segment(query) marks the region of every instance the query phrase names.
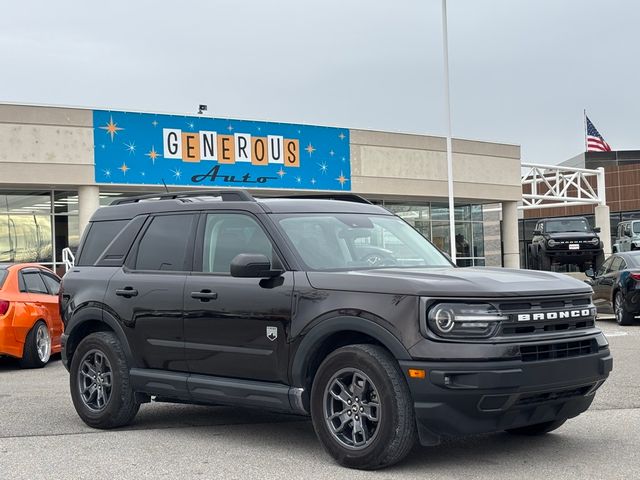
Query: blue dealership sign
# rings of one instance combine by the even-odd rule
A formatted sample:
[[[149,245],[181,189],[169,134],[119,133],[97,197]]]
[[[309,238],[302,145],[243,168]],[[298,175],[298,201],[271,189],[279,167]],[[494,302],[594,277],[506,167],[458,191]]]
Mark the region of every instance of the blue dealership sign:
[[[101,184],[167,185],[289,189],[333,190],[350,190],[350,165],[349,130],[336,128],[253,121],[224,119],[199,116],[185,116],[94,110],[93,115],[95,154],[95,181]]]

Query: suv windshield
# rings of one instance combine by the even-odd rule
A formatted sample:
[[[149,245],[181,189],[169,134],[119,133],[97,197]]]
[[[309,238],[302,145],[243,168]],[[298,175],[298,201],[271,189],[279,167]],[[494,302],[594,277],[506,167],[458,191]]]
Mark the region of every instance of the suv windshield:
[[[633,233],[636,234],[640,234],[640,222],[633,222]]]
[[[418,232],[398,217],[382,215],[346,214],[324,214],[276,215],[277,221],[303,261],[312,270],[367,269],[385,267],[452,267],[443,254]]]
[[[546,233],[572,232],[587,232],[591,231],[591,227],[585,219],[561,219],[557,220],[551,220],[546,222]]]

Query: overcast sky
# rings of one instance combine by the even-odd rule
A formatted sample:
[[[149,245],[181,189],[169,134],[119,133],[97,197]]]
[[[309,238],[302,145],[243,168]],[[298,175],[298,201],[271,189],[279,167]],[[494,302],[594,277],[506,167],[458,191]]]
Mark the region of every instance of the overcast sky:
[[[79,1],[4,1],[0,22],[0,101],[81,106],[192,114],[200,103],[208,104],[211,116],[266,120],[441,135],[445,134],[440,0],[327,0],[133,1],[85,2]],[[584,151],[583,108],[613,149],[640,149],[640,1],[626,0],[448,0],[454,137],[522,144],[523,162],[557,163]]]

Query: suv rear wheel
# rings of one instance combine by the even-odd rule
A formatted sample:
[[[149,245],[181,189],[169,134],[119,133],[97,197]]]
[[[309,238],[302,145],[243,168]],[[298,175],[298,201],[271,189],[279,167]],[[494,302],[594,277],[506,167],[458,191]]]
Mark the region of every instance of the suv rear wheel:
[[[343,466],[370,470],[386,467],[399,461],[408,454],[416,440],[416,425],[413,405],[408,386],[399,369],[396,361],[386,350],[379,346],[359,344],[340,348],[329,355],[320,366],[314,379],[311,395],[311,413],[315,430],[325,449]]]
[[[70,371],[70,387],[73,403],[78,414],[86,424],[92,427],[105,429],[118,427],[126,425],[132,421],[140,406],[130,385],[129,370],[123,350],[115,334],[111,332],[97,332],[87,336],[81,341],[73,355]]]

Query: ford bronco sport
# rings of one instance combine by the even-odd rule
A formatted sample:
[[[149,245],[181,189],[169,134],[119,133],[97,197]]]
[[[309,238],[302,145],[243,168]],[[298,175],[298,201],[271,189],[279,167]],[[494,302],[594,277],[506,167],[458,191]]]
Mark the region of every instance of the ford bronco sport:
[[[354,195],[338,195],[328,198],[255,198],[242,189],[134,197],[97,210],[83,236],[76,265],[64,277],[60,303],[64,321],[63,360],[70,373],[71,398],[80,417],[93,428],[113,428],[131,423],[141,404],[152,400],[254,407],[309,416],[324,448],[343,466],[366,469],[382,468],[403,459],[418,438],[422,445],[436,445],[443,437],[499,431],[530,435],[550,432],[587,409],[611,370],[612,360],[606,339],[596,325],[591,288],[583,282],[554,273],[484,268],[455,268],[441,252],[402,219]]]

